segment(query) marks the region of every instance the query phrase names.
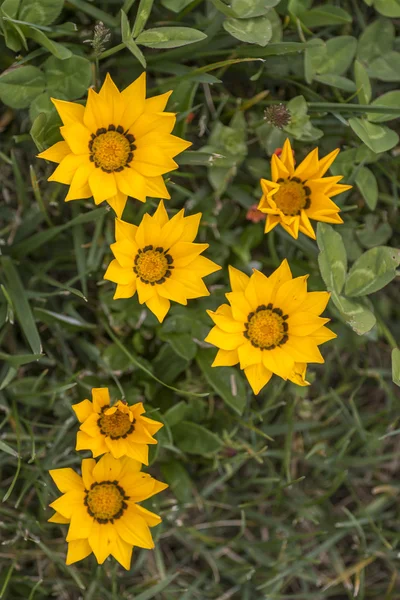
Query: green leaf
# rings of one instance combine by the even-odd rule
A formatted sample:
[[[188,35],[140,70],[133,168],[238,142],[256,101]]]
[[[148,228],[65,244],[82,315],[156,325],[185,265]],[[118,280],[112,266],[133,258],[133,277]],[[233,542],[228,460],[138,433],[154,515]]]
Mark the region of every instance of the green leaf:
[[[373,124],[364,119],[354,118],[349,118],[349,124],[350,126],[356,134],[373,152],[378,153],[384,152],[394,147],[399,142],[399,137],[397,133],[387,127]]]
[[[193,484],[185,468],[181,463],[174,459],[170,459],[167,463],[161,463],[161,470],[163,477],[170,487],[171,492],[175,495],[179,502],[184,503],[189,503],[192,499],[192,490]]]
[[[32,39],[45,48],[58,59],[64,60],[72,56],[72,52],[60,43],[55,42],[47,37],[44,32],[32,26],[22,25],[21,29],[25,36]]]
[[[261,46],[266,46],[272,37],[272,28],[270,20],[266,17],[257,17],[253,19],[240,19],[232,18],[226,19],[223,23],[224,29],[234,37],[240,41],[252,44],[257,44]]]
[[[16,316],[23,332],[34,354],[42,354],[42,347],[39,334],[36,325],[23,285],[17,270],[14,265],[10,257],[2,256],[1,262],[7,282],[7,290],[12,301]]]
[[[28,364],[32,362],[36,362],[45,355],[41,354],[21,354],[9,355],[3,352],[0,352],[0,360],[4,361],[11,365],[12,367],[17,368],[22,365]]]
[[[353,300],[348,299],[342,296],[339,296],[334,293],[332,295],[332,300],[337,308],[338,308],[343,318],[356,333],[361,336],[370,331],[376,323],[375,315],[367,308],[362,304]]]
[[[354,73],[358,99],[360,104],[369,104],[371,99],[372,94],[372,90],[370,82],[366,68],[363,65],[359,60],[356,60],[354,64]]]
[[[349,92],[356,92],[356,87],[355,83],[351,80],[342,76],[334,74],[328,74],[324,75],[317,75],[313,78],[318,82]]]
[[[317,243],[320,250],[318,261],[321,275],[329,291],[334,291],[339,295],[343,287],[345,282],[347,270],[347,259],[346,250],[340,234],[334,230],[333,226],[319,222],[317,228]]]
[[[362,167],[358,170],[355,181],[362,195],[370,210],[375,210],[378,199],[378,186],[377,181],[375,176],[369,168],[366,167]]]
[[[400,82],[400,52],[392,51],[384,55],[374,59],[369,66],[368,71],[371,78],[375,78],[382,81],[389,82]]]
[[[135,40],[138,35],[142,32],[146,24],[151,12],[153,5],[154,0],[140,0],[140,2],[137,13],[136,19],[134,24],[133,29],[132,35]]]
[[[83,57],[78,56],[74,56],[65,60],[60,60],[53,56],[44,63],[44,70],[46,75],[47,85],[47,89],[51,95],[57,95],[60,93],[69,100],[74,100],[84,95],[91,84],[92,78],[92,69],[90,61]]]
[[[398,108],[399,110],[397,115],[381,113],[368,113],[367,116],[368,120],[374,122],[383,122],[392,120],[398,118],[400,115],[400,90],[393,90],[395,91],[390,91],[375,99],[371,104],[371,106],[378,107],[380,106]]]
[[[128,18],[126,14],[122,9],[121,11],[121,35],[123,43],[130,40],[131,38],[131,31],[129,22]]]
[[[62,10],[64,4],[64,0],[22,0],[20,4],[19,15],[18,14],[19,19],[37,25],[45,26],[50,24],[58,17]]]
[[[322,5],[300,14],[299,17],[303,24],[310,28],[337,24],[340,25],[352,22],[352,16],[341,8],[336,6],[327,4],[328,5]]]
[[[66,325],[66,329],[70,329],[74,331],[89,331],[95,329],[97,329],[97,325],[65,314],[59,313],[42,308],[37,307],[33,310],[36,317],[41,321],[48,324],[58,323],[62,326]]]
[[[168,409],[164,416],[164,420],[168,425],[171,428],[176,425],[183,420],[184,420],[188,412],[189,408],[186,402],[181,401],[171,407]]]
[[[246,405],[246,386],[238,370],[231,367],[212,367],[211,365],[214,359],[215,353],[213,349],[202,349],[197,352],[196,358],[198,365],[207,381],[213,388],[216,393],[238,414],[242,414]]]
[[[51,101],[50,96],[47,92],[43,92],[43,93],[36,97],[34,101],[30,104],[29,111],[29,115],[32,123],[40,113],[44,113],[47,115],[54,113],[55,109],[54,105]],[[61,125],[61,122],[58,124]]]
[[[207,37],[207,35],[200,31],[187,27],[162,27],[158,28],[149,29],[140,34],[136,40],[136,43],[147,47],[159,49],[164,48],[174,48],[201,41]]]
[[[356,235],[363,247],[367,249],[377,246],[385,245],[389,240],[393,233],[391,226],[386,222],[380,222],[377,215],[370,214],[365,217],[365,226],[356,230]]]
[[[164,7],[176,13],[178,13],[183,10],[190,4],[194,1],[192,0],[162,0],[161,2]]]
[[[144,69],[145,68],[146,68],[147,63],[145,58],[139,47],[137,45],[133,40],[134,39],[129,39],[124,42],[124,43],[126,47],[135,57],[140,63]]]
[[[313,80],[317,72],[317,70],[324,58],[326,54],[326,46],[324,42],[318,38],[316,38],[313,44],[309,44],[309,45],[305,50],[304,63],[305,75],[305,79],[307,83],[312,83]]]
[[[328,40],[326,43],[326,56],[324,60],[320,65],[317,71],[319,75],[330,74],[343,75],[352,63],[357,47],[357,39],[351,36],[338,36]]]
[[[232,0],[231,7],[237,17],[242,19],[247,18],[252,18],[262,16],[269,12],[269,10],[279,4],[280,0]]]
[[[27,108],[34,99],[44,91],[45,87],[45,78],[42,72],[36,67],[29,65],[15,68],[6,72],[0,76],[0,98],[3,103],[13,108]]]
[[[222,446],[222,441],[218,436],[202,426],[188,421],[182,421],[173,428],[172,430],[174,441],[180,450],[189,454],[203,455],[214,454],[219,451]]]
[[[44,149],[61,140],[60,128],[61,122],[57,112],[54,110],[48,113],[42,112],[36,117],[29,132],[33,140],[39,151],[43,151]],[[32,103],[32,107],[37,105]]]
[[[374,0],[374,6],[375,10],[381,14],[386,17],[396,18],[400,18],[400,0]]]
[[[396,277],[396,269],[400,263],[400,250],[385,246],[380,246],[370,249],[363,254],[355,262],[349,272],[346,281],[345,292],[347,296],[352,297],[364,296],[376,292],[385,286]]]
[[[394,383],[398,386],[400,386],[400,352],[399,348],[394,348],[392,351],[392,379]]]
[[[385,55],[392,50],[395,36],[395,30],[393,22],[387,19],[379,18],[367,27],[361,35],[358,42],[357,57],[363,64],[368,64],[375,58],[379,56]]]
[[[19,458],[19,453],[6,443],[4,441],[0,440],[0,451],[2,451],[16,458]]]
[[[175,352],[181,357],[186,359],[191,360],[195,357],[197,350],[197,346],[193,339],[191,334],[187,333],[176,333],[173,332],[169,333],[164,333],[160,334],[160,339],[169,343]]]

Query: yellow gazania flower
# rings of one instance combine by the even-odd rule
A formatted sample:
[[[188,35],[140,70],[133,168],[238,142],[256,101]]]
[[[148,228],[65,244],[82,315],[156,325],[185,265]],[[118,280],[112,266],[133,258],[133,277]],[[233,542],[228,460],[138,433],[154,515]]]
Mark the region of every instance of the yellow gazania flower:
[[[340,209],[330,198],[351,188],[353,186],[338,184],[342,176],[323,177],[339,153],[339,148],[333,151],[322,159],[318,159],[318,148],[316,148],[295,168],[293,152],[288,138],[284,144],[280,158],[274,153],[271,161],[272,181],[260,179],[263,195],[258,206],[259,210],[267,215],[265,233],[270,232],[278,223],[293,237],[297,240],[299,231],[312,238],[317,239],[309,219],[335,224],[343,222],[339,215]]]
[[[161,517],[136,504],[164,490],[167,485],[140,471],[142,463],[127,457],[118,460],[106,453],[97,463],[94,459],[83,459],[82,464],[82,476],[78,475],[72,468],[53,469],[49,472],[56,485],[63,495],[49,505],[57,512],[48,520],[53,523],[70,524],[67,536],[68,548],[66,564],[69,565],[85,558],[93,552],[98,563],[102,564],[108,556],[112,555],[125,569],[129,570],[133,546],[150,549],[155,547],[149,528],[161,523]]]
[[[164,424],[143,416],[145,411],[142,402],[129,406],[119,400],[110,408],[110,397],[108,388],[93,388],[92,393],[92,402],[86,399],[72,407],[81,425],[77,437],[76,450],[91,450],[94,458],[109,452],[116,458],[128,456],[139,461],[144,464],[148,465],[148,444],[157,444],[157,440],[152,437]]]
[[[251,277],[232,267],[229,267],[232,292],[225,294],[231,306],[224,304],[219,307],[216,312],[207,311],[216,325],[210,332],[205,341],[217,346],[219,350],[212,366],[231,366],[239,363],[256,395],[268,382],[273,374],[302,386],[309,384],[305,379],[307,362],[323,363],[324,360],[317,346],[337,336],[324,325],[330,320],[319,316],[325,308],[331,295],[327,292],[307,292],[307,275],[293,279],[288,263],[285,259],[279,267],[268,277],[255,269]]]
[[[146,99],[146,77],[144,73],[120,93],[108,73],[99,94],[89,88],[86,106],[61,100],[52,99],[63,123],[60,131],[65,141],[58,142],[37,156],[60,164],[48,180],[70,185],[65,201],[93,197],[96,204],[107,201],[115,211],[119,218],[122,214],[129,195],[145,203],[147,197],[170,199],[162,175],[179,167],[173,158],[192,144],[170,134],[176,121],[175,113],[163,112],[172,91]]]
[[[192,243],[197,234],[202,213],[185,217],[183,209],[173,217],[169,219],[162,200],[154,215],[145,214],[138,227],[116,218],[116,243],[112,244],[111,248],[115,258],[110,264],[103,278],[118,283],[114,299],[132,297],[137,291],[140,304],[146,303],[147,307],[154,313],[161,323],[170,308],[170,300],[186,305],[187,300],[210,295],[202,278],[222,268],[200,254],[208,248],[208,244],[200,244]]]

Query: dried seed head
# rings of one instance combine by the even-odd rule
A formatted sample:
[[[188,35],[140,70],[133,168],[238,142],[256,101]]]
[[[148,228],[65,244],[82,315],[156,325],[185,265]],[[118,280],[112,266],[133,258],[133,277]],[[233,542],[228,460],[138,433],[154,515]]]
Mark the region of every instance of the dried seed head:
[[[93,33],[93,38],[84,41],[84,43],[89,43],[92,47],[95,55],[98,56],[104,51],[107,44],[111,38],[111,34],[109,29],[100,21],[95,25]]]
[[[278,104],[267,107],[264,113],[264,118],[266,121],[268,123],[279,129],[282,129],[290,123],[291,116],[289,111],[284,104]]]

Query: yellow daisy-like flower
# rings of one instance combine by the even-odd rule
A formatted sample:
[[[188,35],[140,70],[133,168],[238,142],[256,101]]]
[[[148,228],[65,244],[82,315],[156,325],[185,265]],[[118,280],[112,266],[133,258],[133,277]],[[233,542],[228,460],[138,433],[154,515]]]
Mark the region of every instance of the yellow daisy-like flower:
[[[144,416],[143,404],[139,403],[129,406],[119,400],[110,408],[110,397],[108,388],[93,388],[92,393],[92,402],[86,399],[72,407],[81,425],[77,437],[76,450],[91,450],[94,458],[109,452],[116,458],[128,456],[148,466],[148,444],[157,444],[157,440],[152,437],[164,424],[155,421]]]
[[[154,313],[161,323],[170,308],[170,300],[186,305],[188,300],[210,295],[202,278],[222,268],[210,260],[199,255],[210,246],[206,244],[193,243],[198,231],[201,214],[185,217],[183,209],[173,217],[169,219],[162,200],[154,215],[145,214],[139,226],[135,226],[116,218],[116,243],[112,244],[111,248],[115,258],[110,264],[103,278],[118,283],[114,299],[132,297],[137,291],[140,304],[146,303],[147,307]]]
[[[52,99],[63,123],[60,131],[64,139],[38,155],[39,157],[60,164],[48,180],[70,185],[65,201],[93,197],[96,204],[107,201],[120,218],[129,195],[145,203],[147,197],[170,199],[162,175],[179,167],[173,158],[192,144],[170,134],[176,121],[174,113],[164,112],[171,91],[146,100],[146,77],[144,73],[120,93],[108,73],[99,94],[89,88],[86,106],[75,103]]]
[[[226,294],[229,304],[222,304],[215,312],[207,311],[215,325],[205,340],[219,348],[218,352],[212,366],[232,366],[239,363],[256,395],[269,381],[273,373],[302,386],[309,384],[305,379],[307,362],[323,363],[324,360],[317,346],[337,336],[324,325],[330,320],[319,316],[325,308],[331,295],[327,292],[307,292],[307,275],[293,279],[288,263],[285,259],[279,267],[268,277],[255,269],[251,277],[232,267],[229,269],[232,292]]]
[[[318,159],[318,148],[316,148],[295,168],[293,152],[288,138],[284,144],[281,155],[273,154],[271,162],[272,181],[260,179],[263,195],[258,206],[259,210],[267,215],[265,233],[270,232],[278,223],[293,237],[297,240],[299,231],[312,238],[317,239],[309,219],[335,224],[343,222],[339,215],[340,209],[330,198],[352,188],[352,186],[339,184],[343,176],[323,177],[339,153],[339,148],[333,151],[322,159]]]
[[[125,569],[129,570],[133,546],[149,549],[155,548],[149,528],[161,523],[161,517],[136,504],[164,490],[167,485],[140,471],[142,463],[127,457],[118,460],[106,453],[97,463],[94,459],[84,459],[81,466],[82,476],[78,475],[72,468],[53,469],[49,472],[56,485],[63,495],[49,505],[57,512],[48,520],[53,523],[70,524],[67,536],[68,548],[66,564],[69,565],[85,558],[93,552],[98,563],[102,564],[109,555],[113,556]]]

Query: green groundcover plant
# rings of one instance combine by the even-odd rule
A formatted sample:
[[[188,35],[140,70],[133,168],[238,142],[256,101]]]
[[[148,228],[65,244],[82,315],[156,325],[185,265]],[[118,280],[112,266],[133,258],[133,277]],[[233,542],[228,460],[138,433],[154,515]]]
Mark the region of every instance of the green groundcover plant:
[[[15,600],[230,600],[394,600],[400,597],[399,551],[400,535],[399,434],[400,336],[398,295],[399,235],[400,0],[0,0],[0,565],[0,599]]]

